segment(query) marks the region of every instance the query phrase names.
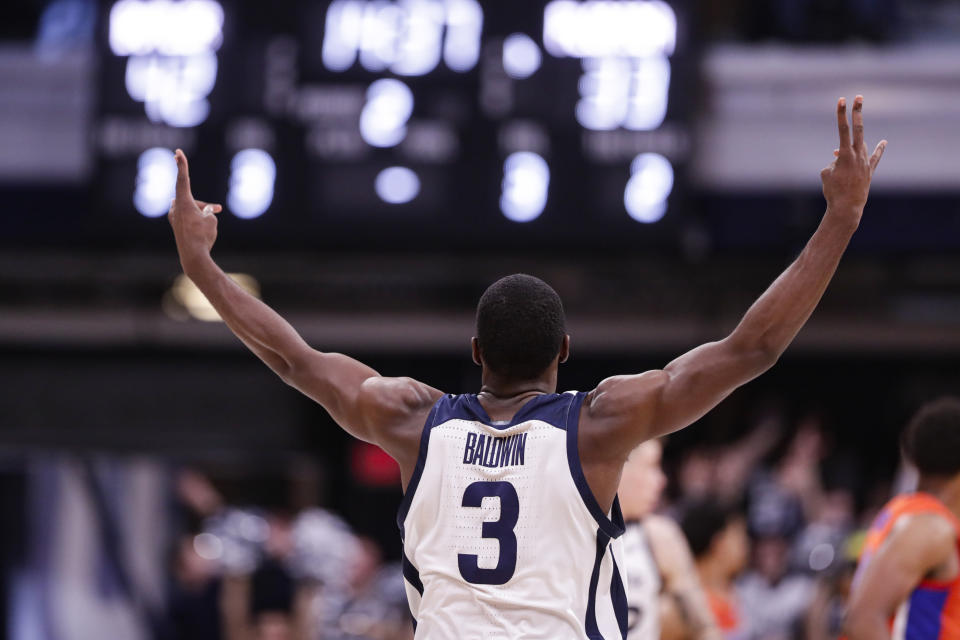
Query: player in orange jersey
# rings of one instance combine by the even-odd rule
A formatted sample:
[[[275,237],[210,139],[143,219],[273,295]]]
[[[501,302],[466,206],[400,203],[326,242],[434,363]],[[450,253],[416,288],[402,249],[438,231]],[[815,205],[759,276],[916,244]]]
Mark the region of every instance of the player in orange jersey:
[[[849,640],[960,640],[960,399],[946,398],[924,406],[909,425],[903,436],[903,449],[906,456],[918,469],[920,476],[918,492],[895,497],[878,515],[869,532],[856,576],[845,626]]]

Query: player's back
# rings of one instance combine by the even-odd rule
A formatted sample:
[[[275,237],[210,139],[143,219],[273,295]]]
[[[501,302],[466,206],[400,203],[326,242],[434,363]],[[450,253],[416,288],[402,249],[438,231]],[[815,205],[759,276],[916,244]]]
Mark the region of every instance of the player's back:
[[[892,623],[892,640],[960,640],[960,574],[949,582],[923,580],[900,607]],[[888,537],[899,519],[905,516],[919,514],[936,514],[950,521],[957,531],[957,547],[960,552],[960,522],[944,504],[930,494],[919,492],[899,496],[890,501],[877,516],[868,533],[855,579],[855,584],[873,555]]]
[[[490,421],[476,395],[444,396],[435,405],[424,428],[418,461],[399,512],[399,522],[404,542],[404,573],[418,640],[482,638],[486,640],[620,638],[625,634],[627,616],[619,537],[623,531],[623,519],[616,501],[610,517],[602,512],[584,478],[578,455],[577,430],[584,393],[542,394],[527,402],[508,423]]]

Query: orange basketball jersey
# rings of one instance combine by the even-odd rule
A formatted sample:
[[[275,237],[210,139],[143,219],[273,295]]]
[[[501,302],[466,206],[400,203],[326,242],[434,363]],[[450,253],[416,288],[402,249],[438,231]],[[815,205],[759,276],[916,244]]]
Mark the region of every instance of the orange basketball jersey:
[[[960,640],[960,575],[949,582],[924,580],[914,590],[900,608],[892,623],[892,640]],[[900,517],[911,514],[932,513],[948,519],[955,527],[958,537],[958,549],[960,549],[960,520],[942,503],[932,495],[918,492],[899,496],[890,501],[877,516],[868,532],[854,584],[858,581],[872,556],[883,543]]]

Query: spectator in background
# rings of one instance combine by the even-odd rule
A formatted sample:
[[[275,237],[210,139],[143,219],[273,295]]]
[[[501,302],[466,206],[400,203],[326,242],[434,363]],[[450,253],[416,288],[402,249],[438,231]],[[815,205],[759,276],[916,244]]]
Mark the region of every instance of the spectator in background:
[[[863,536],[855,535],[847,539],[842,548],[842,554],[832,566],[822,573],[818,581],[815,594],[807,613],[805,623],[805,640],[833,640],[841,635],[843,622],[855,572],[857,559],[862,546]]]
[[[674,505],[678,516],[683,512],[684,503],[695,503],[709,499],[731,504],[741,502],[745,488],[758,463],[771,451],[781,437],[783,427],[776,413],[767,412],[755,428],[742,438],[730,444],[708,448],[700,447],[692,449],[685,454],[678,469],[677,482],[680,492],[678,504]]]
[[[220,590],[219,568],[215,562],[203,557],[196,552],[193,535],[183,535],[177,542],[173,553],[171,577],[168,593],[168,614],[163,636],[164,640],[216,640],[221,637],[221,622],[219,612]]]
[[[627,602],[629,609],[627,637],[631,640],[684,640],[689,639],[716,640],[722,637],[717,627],[698,576],[691,552],[682,532],[673,519],[654,514],[667,480],[661,468],[663,446],[659,440],[648,440],[632,451],[624,467],[618,492],[626,527],[623,537],[624,562],[621,571],[625,572],[629,590]]]
[[[754,541],[753,568],[741,578],[736,587],[739,601],[750,604],[742,609],[751,640],[788,640],[799,636],[804,618],[814,595],[814,581],[809,575],[790,571],[790,540],[785,535],[767,534]]]
[[[807,520],[807,515],[818,511],[822,496],[819,466],[824,454],[824,444],[817,419],[808,418],[800,426],[779,462],[771,468],[764,468],[754,473],[750,480],[748,488],[749,509],[748,513],[750,531],[761,537],[771,535],[791,537],[802,530]]]
[[[691,504],[687,509],[681,521],[681,526],[695,557],[698,573],[716,621],[727,640],[745,640],[749,637],[743,610],[734,587],[734,580],[746,565],[749,554],[749,542],[745,517],[735,509],[721,506],[715,502],[709,500]]]

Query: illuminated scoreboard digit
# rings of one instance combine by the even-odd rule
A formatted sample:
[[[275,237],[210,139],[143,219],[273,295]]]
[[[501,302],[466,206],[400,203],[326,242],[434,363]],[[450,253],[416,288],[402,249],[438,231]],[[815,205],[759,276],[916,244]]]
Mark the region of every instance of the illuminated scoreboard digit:
[[[555,0],[545,3],[481,3],[476,0],[341,0],[276,4],[207,0],[116,0],[105,7],[106,34],[97,138],[101,152],[101,197],[126,232],[146,238],[156,232],[143,220],[164,214],[172,193],[172,148],[180,146],[190,154],[197,183],[221,196],[236,219],[234,235],[300,245],[357,248],[374,245],[437,246],[438,241],[481,248],[509,236],[526,247],[581,243],[594,247],[662,236],[682,214],[672,215],[691,147],[690,135],[696,59],[681,6],[659,0]]]

